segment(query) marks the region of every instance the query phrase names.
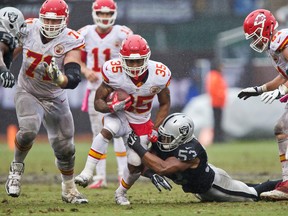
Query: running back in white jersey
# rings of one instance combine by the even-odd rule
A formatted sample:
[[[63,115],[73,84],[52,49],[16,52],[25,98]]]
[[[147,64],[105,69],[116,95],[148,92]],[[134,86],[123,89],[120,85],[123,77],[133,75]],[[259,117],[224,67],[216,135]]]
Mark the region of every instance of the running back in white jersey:
[[[61,94],[63,90],[59,87],[53,83],[45,71],[44,62],[50,64],[52,56],[56,57],[56,61],[60,70],[64,72],[63,67],[64,69],[64,58],[66,53],[72,50],[81,49],[84,45],[84,38],[80,34],[75,31],[68,28],[65,28],[61,34],[58,37],[47,43],[43,44],[41,40],[40,26],[41,26],[39,19],[26,19],[27,26],[22,33],[26,36],[23,36],[23,61],[22,65],[18,79],[18,85],[33,95],[40,98],[54,98]]]
[[[124,26],[116,25],[112,26],[112,28],[110,32],[106,34],[101,37],[96,31],[97,25],[89,25],[85,26],[79,30],[80,34],[85,38],[85,46],[83,49],[86,55],[86,64],[87,68],[91,69],[97,73],[99,73],[99,78],[100,78],[97,82],[91,83],[93,82],[88,81],[88,89],[92,89],[96,90],[100,86],[102,79],[100,72],[103,64],[107,61],[114,58],[118,58],[122,42],[125,38],[134,33],[128,27]]]
[[[123,71],[120,58],[105,62],[102,73],[103,77],[103,81],[108,85],[114,89],[122,89],[132,96],[132,104],[129,110],[125,111],[129,123],[136,124],[140,124],[145,123],[150,119],[151,115],[152,103],[155,95],[157,94],[166,87],[170,85],[171,73],[167,66],[159,62],[149,60],[148,65],[148,71],[149,75],[145,83],[138,87],[132,82],[130,77]]]
[[[288,29],[281,29],[283,30],[279,30],[273,37],[270,44],[270,49],[268,49],[268,53],[271,57],[273,61],[273,64],[274,66],[277,70],[284,78],[288,79],[288,63],[287,59],[283,56],[282,50],[288,46]]]

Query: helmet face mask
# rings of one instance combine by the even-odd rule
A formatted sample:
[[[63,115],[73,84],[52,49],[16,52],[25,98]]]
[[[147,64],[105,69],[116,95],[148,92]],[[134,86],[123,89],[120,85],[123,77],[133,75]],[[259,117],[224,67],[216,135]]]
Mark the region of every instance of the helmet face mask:
[[[92,5],[92,16],[95,24],[101,28],[106,29],[114,25],[115,21],[117,17],[117,4],[112,0],[96,0]],[[104,15],[106,16],[100,15],[100,13],[110,14],[110,16]]]
[[[58,36],[67,26],[67,24],[69,13],[68,5],[62,0],[46,0],[40,9],[39,17],[41,24],[40,32],[47,38],[54,38]]]
[[[0,10],[0,26],[2,26],[6,31],[8,33],[12,36],[17,40],[19,40],[21,36],[21,34],[20,29],[25,27],[26,25],[24,17],[21,11],[13,7],[5,7]]]
[[[146,40],[139,35],[131,35],[126,38],[122,43],[122,45],[120,51],[120,57],[122,64],[122,66],[126,74],[131,77],[135,79],[139,79],[137,78],[142,75],[148,68],[148,63],[151,53],[150,49]],[[133,62],[137,62],[134,64],[129,64]]]
[[[250,13],[245,19],[243,25],[246,40],[252,40],[251,44],[250,42],[250,47],[256,51],[261,53],[262,52],[267,49],[271,39],[274,30],[278,27],[278,23],[275,18],[270,11],[263,9],[259,9]]]
[[[163,122],[161,126],[159,127],[158,132],[158,139],[157,144],[160,150],[164,152],[169,152],[175,150],[179,145],[184,144],[192,140],[194,136],[194,125],[193,120],[189,117],[181,113],[176,113],[169,115]]]

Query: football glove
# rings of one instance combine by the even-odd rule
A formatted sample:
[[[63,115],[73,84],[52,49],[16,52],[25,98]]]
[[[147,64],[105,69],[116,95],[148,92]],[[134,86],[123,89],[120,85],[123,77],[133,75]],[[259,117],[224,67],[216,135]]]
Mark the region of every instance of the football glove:
[[[238,95],[238,98],[242,99],[243,98],[245,100],[250,97],[253,96],[258,96],[262,94],[263,92],[263,87],[256,86],[254,87],[249,87],[242,90],[241,91]]]
[[[14,76],[5,66],[1,66],[0,69],[0,80],[1,82],[3,87],[6,88],[12,88],[15,84],[15,80]]]
[[[52,81],[58,85],[59,86],[61,86],[63,84],[64,80],[64,74],[60,71],[56,62],[55,57],[52,57],[50,65],[49,65],[45,62],[44,61],[44,65],[46,72]]]
[[[153,129],[152,130],[150,134],[148,134],[148,137],[149,141],[153,143],[157,142],[158,138],[158,134],[157,130]]]
[[[158,190],[160,193],[161,191],[161,187],[162,187],[167,190],[171,191],[172,187],[168,181],[166,180],[164,176],[161,176],[157,174],[153,174],[151,178],[151,181],[155,186]]]
[[[275,99],[279,99],[285,95],[288,91],[288,88],[284,85],[280,85],[278,88],[273,91],[264,92],[261,96],[261,101],[263,101],[265,103],[269,103],[271,104]]]
[[[140,141],[140,137],[136,135],[134,131],[132,131],[129,135],[127,141],[128,146],[132,149],[142,158],[147,151],[141,144]]]
[[[121,101],[118,100],[118,96],[116,93],[113,98],[111,103],[108,104],[108,106],[110,110],[111,113],[119,111],[126,110],[132,105],[131,97],[126,98],[125,100]]]

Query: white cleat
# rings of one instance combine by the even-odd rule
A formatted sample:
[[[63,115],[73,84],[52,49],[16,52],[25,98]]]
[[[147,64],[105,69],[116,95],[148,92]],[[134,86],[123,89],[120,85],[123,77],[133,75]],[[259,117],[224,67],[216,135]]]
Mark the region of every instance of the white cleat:
[[[64,183],[63,181],[62,184],[62,200],[67,203],[78,204],[83,204],[88,203],[88,199],[86,199],[84,195],[83,195],[78,191],[74,182],[74,180],[71,180]]]
[[[22,163],[12,162],[10,166],[9,176],[8,177],[5,186],[6,191],[9,196],[15,197],[19,197],[21,190],[21,179],[22,175],[24,172],[24,163]]]
[[[93,176],[93,182],[87,187],[91,189],[107,188],[107,182],[105,177],[100,175],[95,175],[97,176]]]
[[[121,205],[130,205],[130,203],[127,197],[127,192],[122,190],[117,189],[115,192],[115,200],[116,204]]]
[[[288,200],[288,181],[283,181],[285,182],[282,182],[276,186],[275,190],[270,191],[261,193],[260,196],[261,199],[264,200],[271,201],[275,201]]]
[[[92,180],[92,176],[88,176],[81,173],[80,175],[79,173],[79,175],[75,177],[75,184],[76,184],[85,188],[85,186],[86,188],[91,181]]]

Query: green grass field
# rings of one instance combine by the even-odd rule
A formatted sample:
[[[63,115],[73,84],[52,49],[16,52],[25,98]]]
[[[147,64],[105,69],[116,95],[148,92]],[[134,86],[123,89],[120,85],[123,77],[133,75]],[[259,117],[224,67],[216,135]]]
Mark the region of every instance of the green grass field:
[[[128,207],[124,206],[119,206],[114,203],[114,192],[117,187],[117,177],[115,156],[113,154],[113,148],[110,144],[108,151],[107,167],[108,181],[108,188],[104,189],[89,189],[78,188],[89,200],[89,204],[81,205],[66,204],[61,201],[61,188],[59,174],[54,164],[54,156],[49,144],[36,142],[25,161],[25,171],[22,184],[22,192],[20,197],[14,198],[7,196],[4,188],[4,184],[8,173],[9,165],[13,157],[13,152],[9,150],[5,144],[0,144],[0,215],[58,215],[56,216],[73,215],[85,216],[94,215],[108,216],[115,215],[139,215],[162,216],[171,215],[175,216],[196,215],[262,215],[286,215],[288,210],[288,201],[274,202],[264,202],[266,201],[239,203],[200,203],[190,194],[185,194],[180,187],[172,183],[173,187],[172,191],[162,191],[160,194],[150,181],[139,179],[127,194],[132,204]],[[234,178],[252,183],[264,181],[281,177],[281,170],[278,156],[276,143],[272,140],[266,141],[237,141],[224,144],[213,145],[206,148],[208,153],[210,162],[216,166],[223,168]],[[89,148],[91,143],[82,141],[76,139],[76,175],[80,172],[84,166]]]

